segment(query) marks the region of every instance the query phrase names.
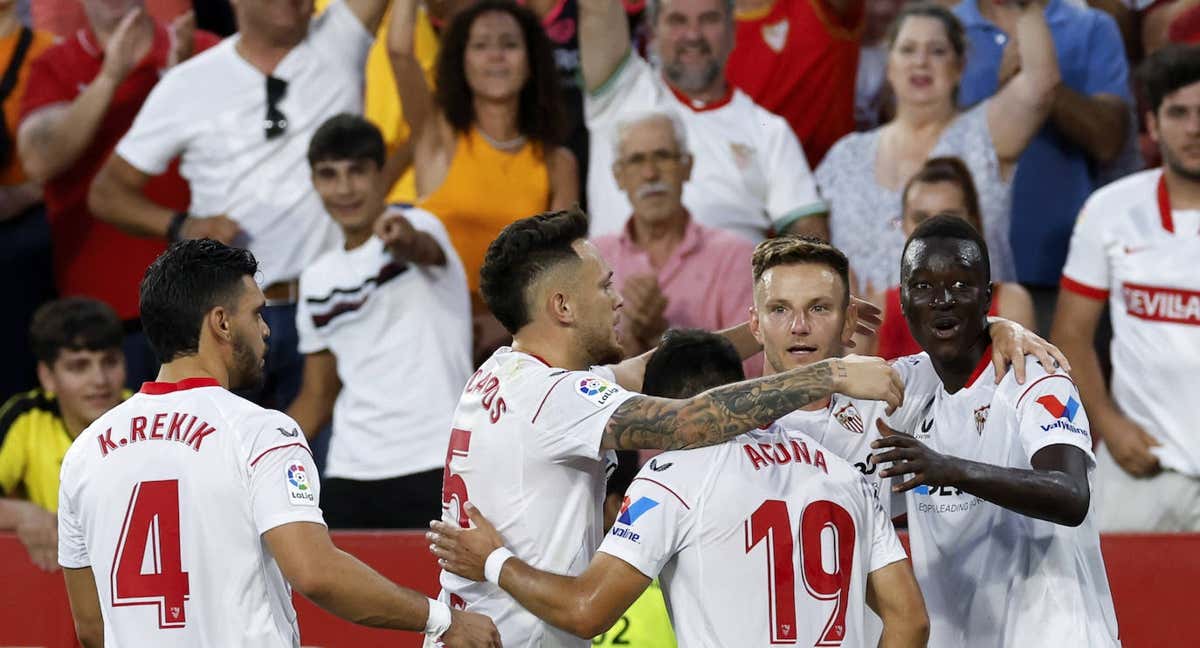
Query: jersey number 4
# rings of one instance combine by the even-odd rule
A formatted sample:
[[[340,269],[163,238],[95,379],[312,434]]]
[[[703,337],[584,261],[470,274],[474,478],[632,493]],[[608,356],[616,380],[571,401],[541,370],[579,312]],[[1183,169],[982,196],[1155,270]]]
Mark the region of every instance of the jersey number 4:
[[[799,530],[801,572],[807,592],[818,600],[835,600],[835,607],[815,646],[823,647],[840,646],[845,638],[845,623],[854,556],[855,528],[851,514],[835,502],[820,500],[811,503],[802,511]],[[791,558],[794,544],[792,522],[786,502],[781,500],[765,500],[745,523],[747,553],[766,539],[770,593],[771,643],[793,645],[797,642],[795,588],[795,567]],[[827,529],[831,531],[834,556],[824,557],[823,536]],[[832,564],[832,570],[826,571],[826,563]]]
[[[142,481],[134,486],[111,570],[112,605],[117,606],[154,605],[158,607],[160,628],[182,628],[186,623],[185,602],[189,596],[189,576],[182,569],[181,560],[179,489],[178,480]]]

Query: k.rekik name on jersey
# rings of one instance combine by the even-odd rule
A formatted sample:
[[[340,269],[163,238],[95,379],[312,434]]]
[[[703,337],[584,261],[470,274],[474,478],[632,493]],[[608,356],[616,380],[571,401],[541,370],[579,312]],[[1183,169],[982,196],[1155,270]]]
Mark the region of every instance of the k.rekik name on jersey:
[[[112,426],[97,437],[102,457],[107,457],[110,452],[134,443],[152,440],[174,441],[191,447],[194,451],[199,452],[204,439],[216,432],[215,428],[206,422],[199,419],[194,415],[180,412],[158,413],[151,417],[138,416],[130,419],[128,435],[114,439]]]

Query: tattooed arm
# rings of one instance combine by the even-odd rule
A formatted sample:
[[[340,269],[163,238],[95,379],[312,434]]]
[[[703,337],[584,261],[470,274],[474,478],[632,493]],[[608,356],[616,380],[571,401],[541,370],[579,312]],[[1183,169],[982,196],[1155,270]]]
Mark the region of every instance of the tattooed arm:
[[[881,358],[850,356],[825,361],[786,372],[716,388],[689,399],[669,399],[637,395],[618,406],[606,426],[601,445],[602,449],[690,449],[720,443],[755,428],[769,424],[784,415],[836,392],[859,398],[888,401],[890,411],[902,403],[903,385],[897,373]]]

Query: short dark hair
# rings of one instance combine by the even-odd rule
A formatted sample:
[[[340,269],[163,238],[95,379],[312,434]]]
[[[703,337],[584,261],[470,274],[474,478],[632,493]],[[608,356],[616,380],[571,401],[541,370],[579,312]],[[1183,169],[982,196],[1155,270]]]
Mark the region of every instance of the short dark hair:
[[[617,466],[607,480],[606,487],[606,495],[623,495],[628,489],[638,472],[639,468],[639,456],[637,450],[624,450],[616,452],[617,458]]]
[[[34,313],[30,326],[30,338],[33,353],[37,360],[49,366],[55,362],[62,351],[73,350],[101,351],[121,348],[124,336],[123,325],[113,309],[106,303],[86,297],[68,297],[43,304]]]
[[[565,262],[578,262],[580,258],[572,246],[575,241],[586,238],[588,226],[587,216],[578,208],[564,211],[546,212],[516,221],[506,226],[488,247],[480,272],[480,291],[487,306],[509,333],[514,334],[531,320],[527,301],[527,290],[536,280],[553,267]]]
[[[969,223],[980,231],[982,227],[982,219],[977,190],[971,172],[962,160],[956,157],[947,156],[930,158],[905,185],[901,195],[902,212],[907,213],[908,194],[914,185],[919,184],[951,183],[957,186],[963,194]]]
[[[744,380],[745,376],[741,359],[730,341],[717,334],[695,329],[670,329],[663,335],[661,343],[648,360],[644,374],[642,394],[671,398],[689,398],[709,389]]]
[[[973,242],[977,245],[981,253],[984,274],[986,282],[990,283],[990,259],[987,244],[982,234],[969,223],[963,219],[947,215],[939,215],[926,220],[917,227],[907,240],[904,246],[901,257],[901,273],[903,277],[907,250],[914,241],[942,238],[947,239]]]
[[[566,132],[566,119],[559,74],[554,59],[553,46],[539,20],[532,11],[510,0],[482,0],[457,14],[442,35],[436,65],[436,101],[452,128],[459,133],[468,133],[476,120],[473,93],[467,81],[465,69],[465,53],[472,26],[481,15],[492,12],[510,14],[517,22],[523,35],[530,76],[520,92],[517,122],[518,132],[544,147],[559,145]]]
[[[158,360],[163,363],[198,352],[202,322],[211,309],[218,306],[232,307],[241,293],[243,276],[254,277],[258,269],[258,262],[249,250],[231,247],[210,239],[180,241],[173,244],[148,267],[140,286],[140,309],[143,328]]]
[[[765,240],[757,245],[751,259],[753,281],[756,285],[767,270],[780,265],[811,264],[825,265],[836,272],[844,282],[843,307],[849,306],[849,266],[847,257],[838,249],[830,244],[815,237],[798,235],[785,235]]]
[[[341,112],[323,122],[313,135],[310,141],[307,156],[310,168],[320,162],[338,160],[354,160],[367,159],[375,162],[380,169],[384,166],[386,155],[386,148],[382,134],[376,126],[361,116]]]
[[[942,23],[948,39],[959,60],[963,60],[967,52],[967,38],[961,21],[951,10],[937,3],[924,1],[907,4],[900,10],[888,28],[885,38],[889,51],[894,45],[904,22],[911,17],[923,17],[935,19]]]
[[[1152,112],[1157,113],[1166,96],[1183,87],[1200,81],[1200,44],[1171,44],[1147,57],[1138,71],[1137,78]]]

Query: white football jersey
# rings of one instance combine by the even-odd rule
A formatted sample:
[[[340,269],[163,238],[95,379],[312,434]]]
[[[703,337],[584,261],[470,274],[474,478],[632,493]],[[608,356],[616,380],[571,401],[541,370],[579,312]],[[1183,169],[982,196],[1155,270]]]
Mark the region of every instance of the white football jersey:
[[[140,392],[100,417],[80,434],[65,456],[61,472],[59,520],[59,563],[66,568],[92,567],[103,614],[106,645],[125,647],[297,647],[301,644],[290,589],[261,536],[270,529],[292,522],[324,523],[319,506],[319,480],[307,443],[295,422],[280,412],[264,409],[229,392],[211,378],[194,378],[175,383],[146,383]]]
[[[1108,303],[1113,328],[1111,394],[1120,411],[1163,444],[1151,449],[1164,468],[1200,478],[1200,435],[1196,434],[1194,405],[1200,394],[1200,271],[1196,268],[1200,252],[1200,210],[1173,210],[1161,169],[1152,169],[1126,177],[1095,192],[1084,205],[1074,230],[1062,280],[1063,289]]]
[[[779,419],[777,423],[786,430],[799,432],[812,438],[859,470],[873,487],[886,513],[892,518],[903,513],[903,496],[893,498],[890,492],[890,483],[878,476],[881,468],[871,463],[874,451],[870,444],[881,436],[876,425],[877,420],[887,421],[886,412],[887,403],[883,401],[862,400],[834,393],[828,407],[817,410],[797,410]]]
[[[538,569],[577,576],[587,567],[603,537],[603,507],[608,469],[615,467],[615,454],[599,450],[607,421],[620,404],[637,394],[617,387],[609,370],[573,371],[551,367],[538,358],[503,346],[476,371],[465,387],[456,410],[447,453],[443,490],[444,522],[468,526],[463,506],[468,500],[494,524],[511,550]],[[470,581],[443,571],[440,578],[443,600],[455,606],[492,617],[507,648],[583,647],[590,642],[552,627],[525,610],[511,596],[490,583]]]
[[[1091,511],[1079,527],[1068,527],[1022,515],[955,488],[920,486],[906,493],[910,541],[914,567],[931,620],[931,648],[1039,646],[1094,648],[1120,646],[1108,582]],[[1026,384],[1018,385],[1011,369],[998,386],[992,378],[989,350],[964,388],[953,394],[946,393],[926,353],[894,362],[905,382],[905,406],[893,416],[893,427],[910,433],[936,451],[963,459],[1028,471],[1033,455],[1047,446],[1061,444],[1080,448],[1089,458],[1089,483],[1094,464],[1088,420],[1074,382],[1064,373],[1048,374],[1032,356],[1026,358]]]
[[[628,490],[620,514],[599,550],[623,560],[650,578],[659,577],[680,647],[766,647],[774,645],[866,647],[870,641],[864,630],[867,574],[906,557],[891,522],[862,474],[814,440],[776,425],[739,436],[726,443],[694,450],[663,453],[644,466]]]

